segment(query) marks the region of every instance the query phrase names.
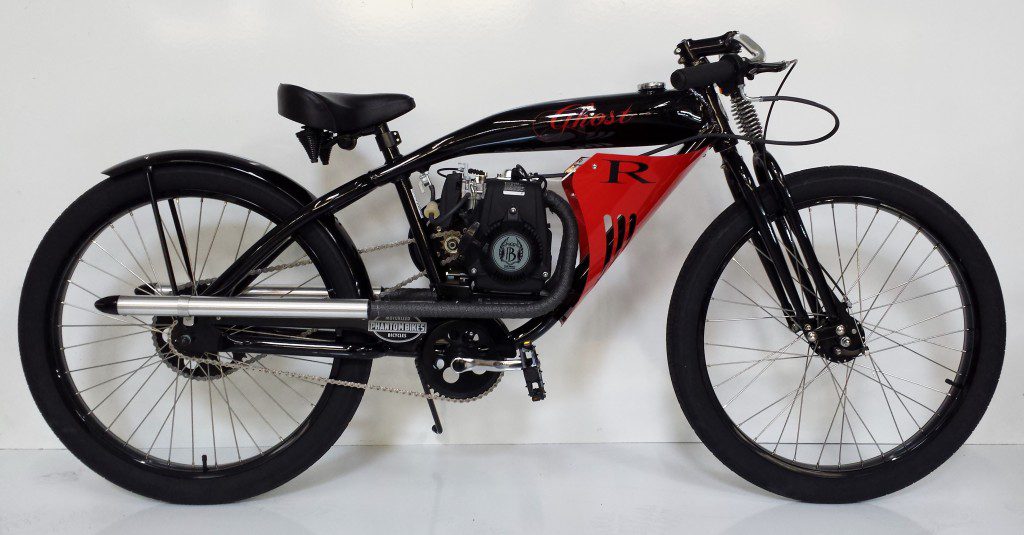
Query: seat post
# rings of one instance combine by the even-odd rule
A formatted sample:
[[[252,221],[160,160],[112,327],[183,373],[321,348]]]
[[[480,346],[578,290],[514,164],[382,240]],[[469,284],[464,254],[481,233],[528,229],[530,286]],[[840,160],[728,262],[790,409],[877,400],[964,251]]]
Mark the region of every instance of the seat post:
[[[403,209],[410,225],[416,246],[416,250],[425,269],[431,288],[435,288],[440,281],[440,269],[435,257],[427,253],[430,249],[427,232],[419,213],[409,180],[409,175],[394,181]],[[389,130],[386,123],[381,123],[376,129],[375,135],[380,149],[389,165],[397,161],[402,156],[397,147],[401,140],[398,132]]]
[[[400,134],[396,131],[390,131],[386,123],[382,123],[376,127],[375,136],[379,147],[385,158],[386,164],[392,164],[402,156],[397,147],[401,142]]]

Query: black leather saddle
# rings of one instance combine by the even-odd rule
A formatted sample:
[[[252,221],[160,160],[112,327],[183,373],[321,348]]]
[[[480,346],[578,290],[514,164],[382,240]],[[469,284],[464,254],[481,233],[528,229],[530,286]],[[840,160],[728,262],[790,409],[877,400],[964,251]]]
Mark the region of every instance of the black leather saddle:
[[[315,92],[291,84],[280,84],[278,90],[278,113],[284,117],[309,127],[316,128],[343,135],[362,135],[371,133],[374,128],[388,121],[396,118],[412,110],[415,106],[415,101],[410,96],[399,94],[359,94]]]

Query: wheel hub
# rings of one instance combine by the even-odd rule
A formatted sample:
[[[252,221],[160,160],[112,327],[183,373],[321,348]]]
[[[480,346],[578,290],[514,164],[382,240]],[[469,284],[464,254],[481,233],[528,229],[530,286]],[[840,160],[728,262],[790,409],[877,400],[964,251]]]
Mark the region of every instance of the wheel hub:
[[[805,337],[814,352],[818,355],[829,361],[837,363],[846,363],[861,355],[867,349],[862,337],[863,329],[862,325],[851,318],[848,322],[838,323],[827,323],[820,326],[809,324],[804,326]]]
[[[153,327],[160,332],[153,332],[153,343],[164,364],[184,377],[196,380],[209,380],[232,374],[237,369],[220,367],[209,363],[198,363],[186,357],[192,357],[210,359],[221,359],[226,357],[217,351],[221,336],[219,329],[197,317],[188,325],[183,317],[153,317]],[[242,353],[231,353],[231,360],[241,363],[246,355]]]

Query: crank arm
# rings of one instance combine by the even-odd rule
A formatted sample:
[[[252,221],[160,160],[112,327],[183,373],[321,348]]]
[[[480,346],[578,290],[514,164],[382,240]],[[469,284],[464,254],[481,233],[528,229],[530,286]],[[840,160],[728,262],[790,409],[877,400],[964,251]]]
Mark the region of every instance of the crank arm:
[[[496,360],[474,358],[460,357],[452,359],[451,366],[452,370],[460,374],[472,371],[482,371],[503,372],[523,369],[523,361],[519,358],[504,359]]]

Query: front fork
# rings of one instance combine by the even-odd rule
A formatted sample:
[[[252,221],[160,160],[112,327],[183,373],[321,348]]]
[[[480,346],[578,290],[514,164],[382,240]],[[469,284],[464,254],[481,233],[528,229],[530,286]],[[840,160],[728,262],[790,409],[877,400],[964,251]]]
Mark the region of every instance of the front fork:
[[[754,146],[754,177],[734,145],[720,149],[723,166],[733,196],[744,203],[754,223],[753,243],[779,305],[791,330],[795,332],[805,332],[810,342],[829,357],[841,357],[859,354],[863,347],[860,327],[850,314],[847,300],[836,293],[838,285],[821,266],[799,213],[792,200],[777,161],[761,146]],[[772,219],[757,189],[759,185],[766,188],[779,216]]]

